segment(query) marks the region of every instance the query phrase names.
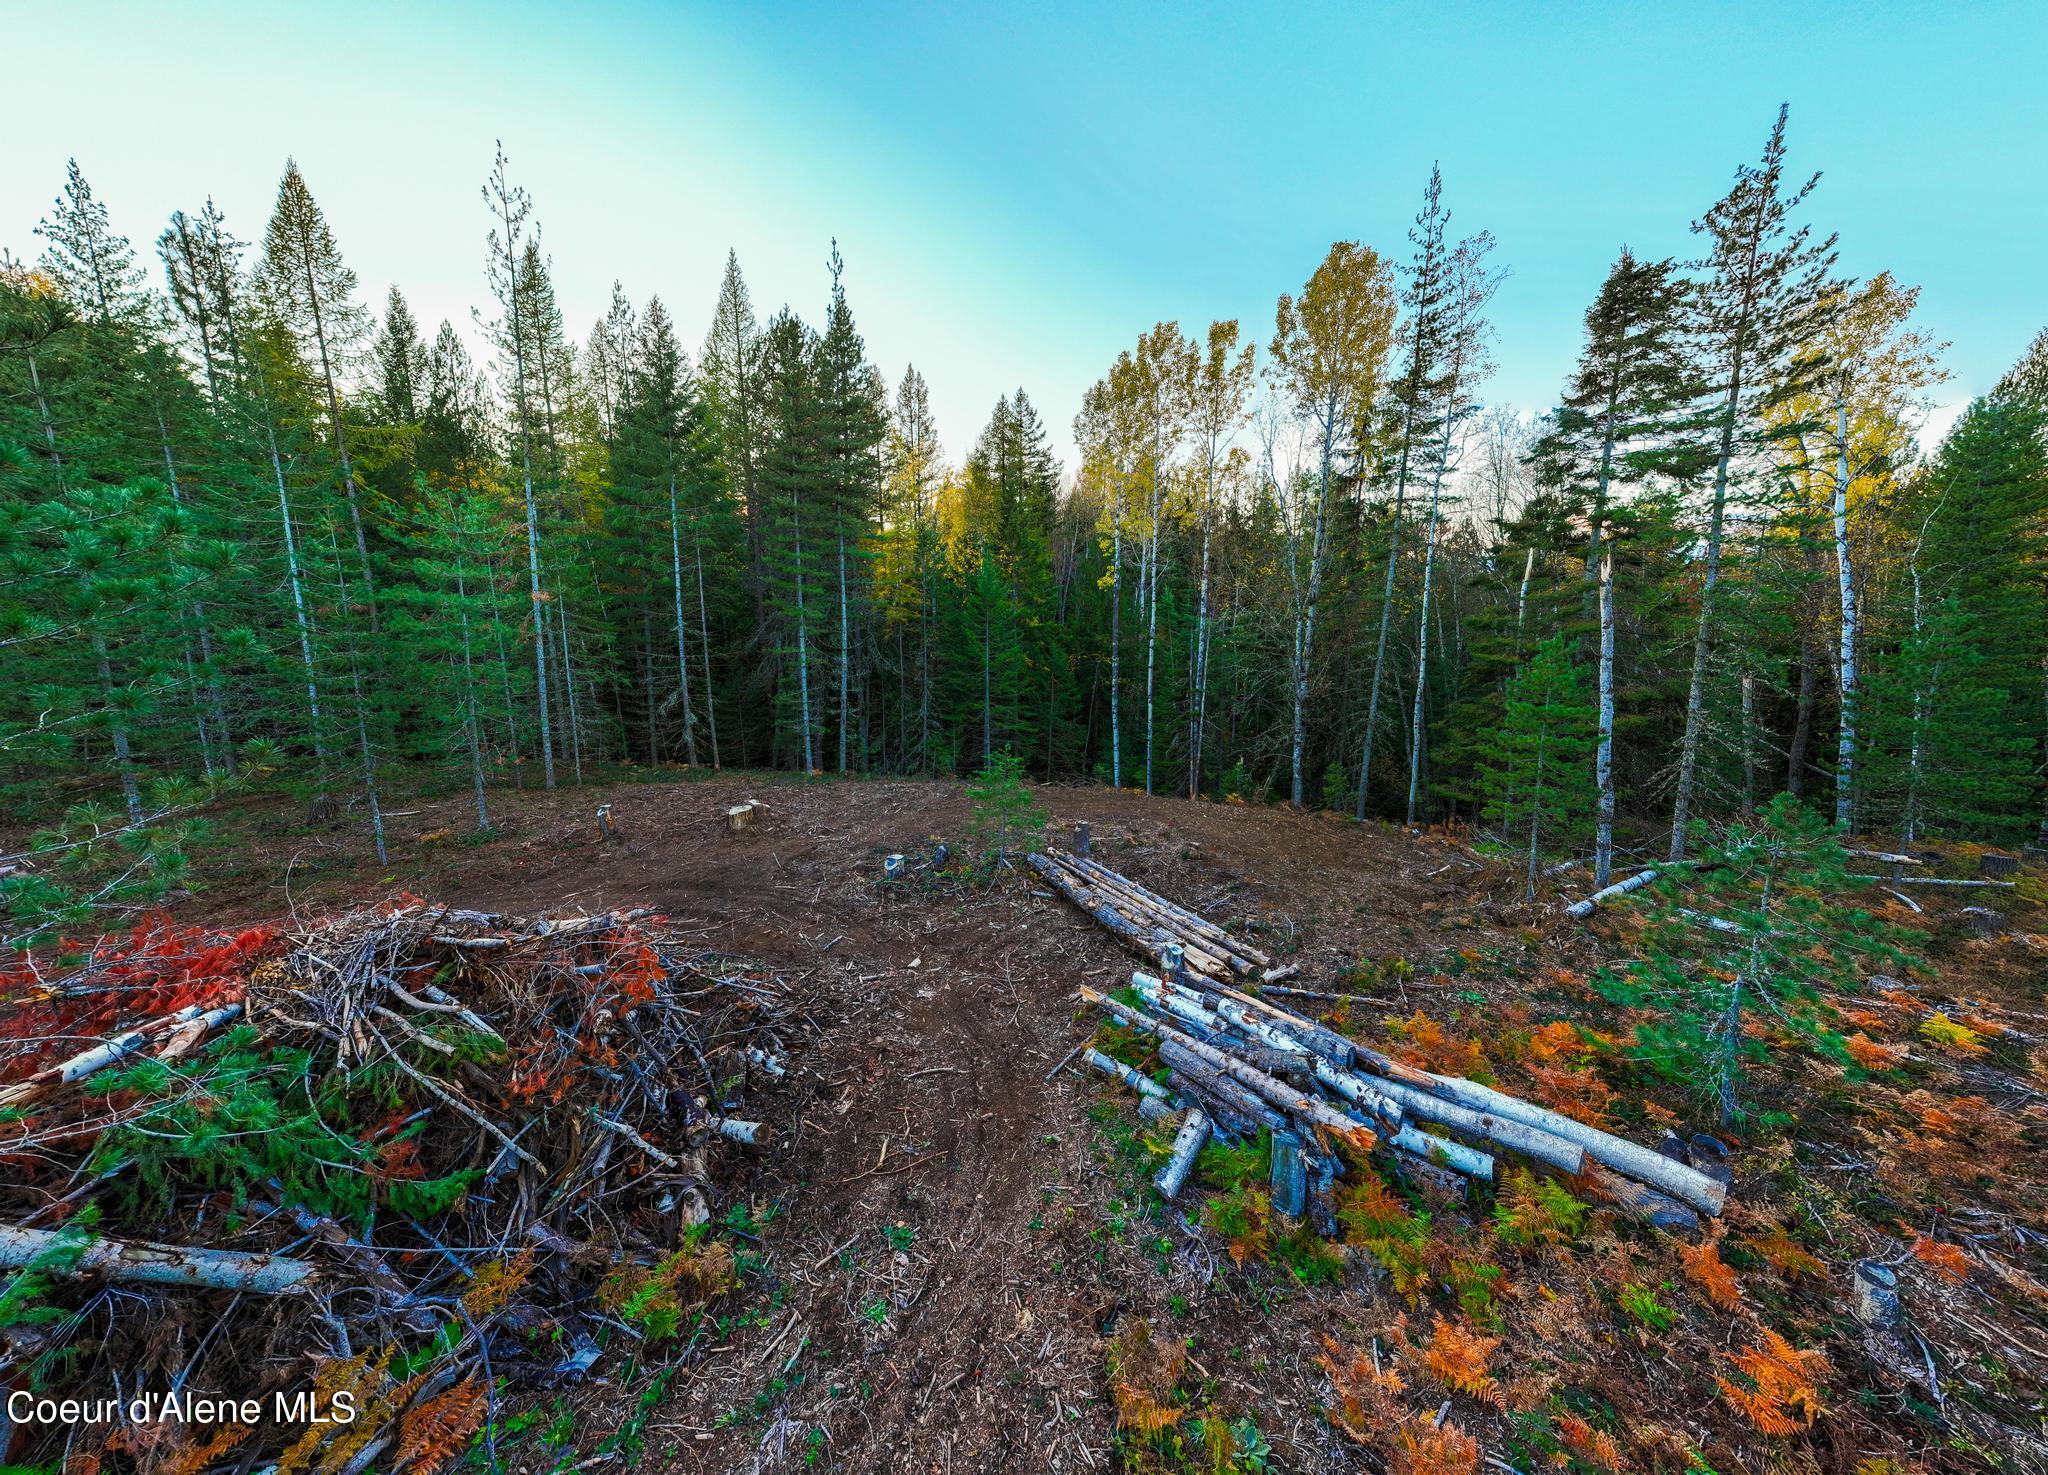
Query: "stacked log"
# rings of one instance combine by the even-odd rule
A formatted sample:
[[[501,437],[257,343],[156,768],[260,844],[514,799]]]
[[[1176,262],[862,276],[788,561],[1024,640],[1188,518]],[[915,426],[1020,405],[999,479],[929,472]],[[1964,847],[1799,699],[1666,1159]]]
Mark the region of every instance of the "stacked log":
[[[1221,983],[1240,978],[1276,981],[1297,971],[1292,965],[1278,967],[1268,953],[1233,936],[1222,927],[1178,905],[1081,853],[1049,851],[1030,856],[1031,864],[1053,888],[1093,918],[1135,954],[1173,974],[1182,970],[1168,966],[1169,949],[1179,948],[1180,967]]]
[[[1485,1181],[1496,1176],[1496,1154],[1509,1153],[1661,1228],[1697,1232],[1701,1214],[1718,1215],[1726,1202],[1726,1183],[1669,1156],[1478,1082],[1423,1070],[1351,1041],[1306,1018],[1198,975],[1180,981],[1138,971],[1131,976],[1131,1004],[1083,986],[1079,997],[1122,1025],[1152,1038],[1167,1074],[1165,1086],[1093,1049],[1086,1053],[1090,1066],[1200,1118],[1199,1137],[1245,1138],[1263,1130],[1300,1140],[1307,1177],[1324,1181],[1343,1174],[1347,1162],[1381,1145],[1399,1161]],[[1160,1187],[1178,1189],[1186,1174],[1179,1152],[1189,1137],[1185,1130]]]

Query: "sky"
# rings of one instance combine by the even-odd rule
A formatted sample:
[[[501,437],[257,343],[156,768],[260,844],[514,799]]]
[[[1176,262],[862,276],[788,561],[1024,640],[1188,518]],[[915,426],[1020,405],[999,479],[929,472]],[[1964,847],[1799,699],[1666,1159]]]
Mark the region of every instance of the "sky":
[[[25,258],[74,155],[122,230],[147,247],[172,211],[215,198],[244,239],[260,237],[286,156],[296,157],[372,304],[398,283],[430,334],[444,316],[475,339],[473,308],[486,305],[483,181],[499,138],[535,206],[571,333],[582,341],[619,280],[636,303],[659,293],[691,346],[703,339],[727,250],[736,250],[761,318],[783,305],[821,320],[832,239],[870,356],[893,386],[911,362],[926,376],[948,455],[963,457],[999,396],[1025,388],[1072,466],[1071,422],[1084,390],[1152,323],[1236,317],[1263,347],[1278,293],[1297,290],[1335,239],[1357,240],[1399,258],[1431,164],[1441,164],[1454,234],[1491,230],[1507,277],[1492,305],[1498,367],[1486,397],[1534,413],[1553,403],[1578,350],[1583,312],[1619,249],[1685,258],[1697,249],[1688,227],[1759,152],[1779,103],[1790,104],[1790,166],[1823,173],[1809,219],[1841,236],[1842,269],[1923,286],[1919,323],[1950,345],[1936,423],[1994,382],[2048,320],[2048,3],[1279,5],[632,3],[442,5],[9,0],[9,142],[0,151],[0,245]]]

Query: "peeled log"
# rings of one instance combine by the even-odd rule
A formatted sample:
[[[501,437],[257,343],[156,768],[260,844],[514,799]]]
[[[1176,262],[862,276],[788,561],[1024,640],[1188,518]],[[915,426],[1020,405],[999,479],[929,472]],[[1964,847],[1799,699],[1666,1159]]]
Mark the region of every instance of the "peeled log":
[[[78,1244],[74,1234],[0,1226],[0,1268],[20,1268],[56,1250],[61,1254],[45,1266],[49,1273],[75,1277],[98,1275],[116,1282],[223,1290],[271,1295],[294,1292],[317,1273],[313,1263],[271,1255],[100,1239],[88,1241],[74,1263],[61,1252]]]
[[[1166,1088],[1137,1070],[1091,1047],[1082,1054],[1084,1062],[1100,1072],[1122,1082],[1146,1097],[1164,1099],[1170,1095]]]
[[[1316,1127],[1352,1144],[1358,1151],[1369,1151],[1377,1140],[1373,1133],[1325,1102],[1305,1094],[1186,1033],[1107,997],[1095,989],[1084,986],[1079,992],[1084,1001],[1097,1005],[1130,1027],[1174,1040],[1198,1059],[1239,1082],[1270,1103]]]
[[[1162,1196],[1170,1201],[1177,1197],[1211,1131],[1210,1119],[1197,1107],[1190,1107],[1177,1134],[1169,1160],[1155,1178],[1155,1184]]]
[[[1566,908],[1566,915],[1576,919],[1588,917],[1604,903],[1632,893],[1654,883],[1660,874],[1656,869],[1643,871],[1598,891]]]
[[[1711,1215],[1719,1215],[1725,1202],[1728,1185],[1661,1153],[1483,1085],[1459,1077],[1431,1076],[1432,1090],[1469,1107],[1575,1143],[1593,1160]]]

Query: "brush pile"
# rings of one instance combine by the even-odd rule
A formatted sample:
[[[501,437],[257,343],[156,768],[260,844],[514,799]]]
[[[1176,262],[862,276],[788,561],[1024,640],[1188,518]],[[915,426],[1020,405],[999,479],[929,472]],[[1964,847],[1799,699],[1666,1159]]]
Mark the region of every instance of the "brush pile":
[[[610,1342],[637,1347],[687,1328],[688,1310],[731,1283],[733,1257],[705,1231],[744,1167],[729,1153],[766,1142],[768,1128],[733,1116],[750,1073],[779,1074],[776,981],[709,953],[671,946],[644,909],[544,921],[457,910],[405,900],[291,933],[268,927],[221,937],[148,920],[131,934],[50,959],[24,959],[0,975],[0,1385],[68,1398],[231,1397],[257,1417],[0,1422],[0,1466],[66,1457],[67,1468],[195,1473],[209,1468],[425,1475],[467,1447],[507,1386],[558,1386],[587,1376]],[[323,1423],[337,1404],[354,1404],[353,1422]]]
[[[1087,1064],[1139,1091],[1148,1116],[1182,1114],[1172,1156],[1156,1181],[1165,1197],[1176,1196],[1203,1145],[1213,1135],[1240,1140],[1271,1132],[1273,1202],[1281,1211],[1332,1231],[1334,1182],[1345,1172],[1345,1150],[1358,1156],[1384,1145],[1410,1170],[1492,1181],[1498,1153],[1507,1152],[1663,1229],[1691,1232],[1724,1208],[1728,1174],[1718,1159],[1699,1164],[1638,1144],[1476,1081],[1426,1071],[1381,1053],[1248,991],[1260,983],[1244,976],[1261,967],[1271,981],[1270,961],[1210,923],[1145,891],[1159,905],[1134,912],[1130,898],[1142,890],[1091,860],[1034,856],[1042,875],[1132,948],[1152,948],[1161,972],[1136,972],[1121,999],[1084,987],[1079,996],[1108,1015],[1148,1066],[1155,1057],[1166,1083],[1096,1048],[1084,1051]]]

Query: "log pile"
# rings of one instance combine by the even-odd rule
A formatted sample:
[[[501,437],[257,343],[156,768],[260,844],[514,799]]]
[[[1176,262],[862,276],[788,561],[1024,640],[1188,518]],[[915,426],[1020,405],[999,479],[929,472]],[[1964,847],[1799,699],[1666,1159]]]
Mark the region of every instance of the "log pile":
[[[1169,971],[1177,971],[1168,950],[1177,948],[1185,968],[1217,982],[1250,979],[1274,982],[1294,974],[1295,966],[1277,966],[1267,953],[1230,935],[1224,928],[1154,893],[1087,856],[1070,852],[1049,851],[1029,856],[1032,865],[1049,885],[1095,920],[1135,954]]]
[[[1165,1107],[1185,1113],[1173,1156],[1157,1181],[1162,1194],[1173,1198],[1208,1135],[1242,1140],[1266,1130],[1274,1135],[1274,1206],[1329,1231],[1332,1184],[1346,1172],[1346,1159],[1382,1147],[1409,1169],[1491,1181],[1499,1154],[1508,1153],[1658,1227],[1690,1233],[1724,1208],[1726,1181],[1678,1160],[1475,1081],[1425,1072],[1225,983],[1192,972],[1179,978],[1133,973],[1128,1004],[1085,986],[1079,996],[1118,1024],[1149,1038],[1168,1077],[1164,1085],[1095,1049],[1083,1055],[1090,1066],[1141,1091],[1155,1116]]]
[[[739,1115],[746,1082],[781,1075],[777,981],[716,954],[673,945],[645,909],[533,920],[404,901],[292,931],[263,927],[224,937],[154,921],[83,951],[20,959],[0,972],[0,1295],[47,1312],[0,1325],[0,1383],[93,1398],[144,1387],[286,1401],[310,1387],[349,1386],[371,1415],[332,1429],[279,1417],[242,1429],[206,1459],[204,1427],[139,1459],[117,1425],[0,1427],[0,1466],[87,1457],[111,1472],[191,1456],[178,1470],[263,1468],[297,1443],[296,1469],[426,1475],[423,1429],[465,1409],[460,1449],[506,1389],[558,1386],[591,1374],[602,1347],[635,1346],[628,1293],[664,1277],[699,1300],[730,1277],[730,1259],[697,1228],[723,1207],[770,1128]]]

